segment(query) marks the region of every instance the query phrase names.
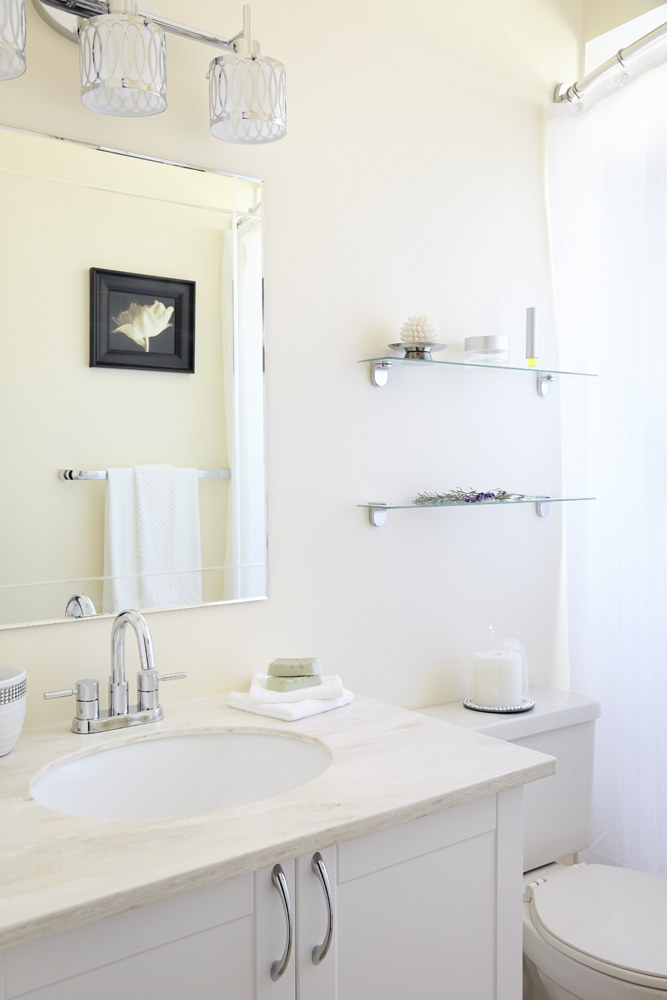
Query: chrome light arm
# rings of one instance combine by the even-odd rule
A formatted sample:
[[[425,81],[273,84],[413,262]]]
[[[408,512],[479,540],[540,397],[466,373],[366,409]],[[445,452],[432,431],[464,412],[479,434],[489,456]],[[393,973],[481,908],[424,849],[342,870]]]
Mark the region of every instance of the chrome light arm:
[[[109,13],[109,4],[103,0],[40,0],[43,4],[77,16],[85,19]]]
[[[160,27],[165,31],[227,51],[235,51],[234,41],[244,33],[240,32],[231,39],[210,32],[192,27],[151,12],[142,11],[140,6],[138,14]],[[110,13],[110,4],[104,0],[37,0],[37,3],[86,19]],[[73,41],[77,40],[75,32],[71,32],[71,36],[67,34]]]

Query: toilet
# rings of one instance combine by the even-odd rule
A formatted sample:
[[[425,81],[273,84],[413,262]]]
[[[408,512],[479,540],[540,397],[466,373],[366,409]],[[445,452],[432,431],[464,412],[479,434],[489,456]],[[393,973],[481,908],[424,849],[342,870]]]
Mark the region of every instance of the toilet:
[[[638,871],[603,865],[578,863],[578,853],[591,845],[591,812],[595,722],[601,707],[595,700],[569,692],[530,689],[536,707],[528,713],[504,715],[480,713],[465,709],[460,702],[419,709],[421,714],[552,755],[558,760],[557,774],[524,786],[524,1000],[667,1000],[667,878]]]

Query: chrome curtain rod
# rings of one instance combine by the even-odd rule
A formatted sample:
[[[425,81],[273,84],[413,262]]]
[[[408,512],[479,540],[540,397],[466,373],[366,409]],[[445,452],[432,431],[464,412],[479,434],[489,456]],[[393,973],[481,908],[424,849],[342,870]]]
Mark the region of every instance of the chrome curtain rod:
[[[97,471],[78,471],[71,469],[59,469],[59,479],[66,481],[99,480],[107,480],[107,470]],[[230,469],[219,469],[215,470],[197,470],[197,475],[199,479],[224,479],[231,478],[231,473]]]
[[[234,51],[234,42],[243,35],[242,31],[230,39],[216,34],[191,27],[155,14],[143,12],[139,7],[139,15],[146,18],[166,31],[192,40],[201,42],[228,51]],[[104,0],[41,0],[45,5],[77,16],[86,19],[102,15],[107,15],[110,11],[110,4]]]
[[[581,80],[573,84],[568,88],[562,83],[557,86],[554,93],[554,103],[574,103],[581,100],[591,88],[610,77],[621,68],[626,68],[636,56],[644,54],[655,45],[667,39],[667,22],[618,52],[615,56],[608,60]]]

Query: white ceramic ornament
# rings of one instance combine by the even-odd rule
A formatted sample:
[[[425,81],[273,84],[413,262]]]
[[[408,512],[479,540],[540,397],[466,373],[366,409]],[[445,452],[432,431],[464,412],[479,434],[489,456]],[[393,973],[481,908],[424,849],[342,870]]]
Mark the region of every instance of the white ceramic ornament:
[[[427,314],[421,314],[419,315],[410,316],[403,324],[399,333],[400,341],[408,343],[421,343],[428,342],[433,343],[437,341],[437,335],[439,329]]]

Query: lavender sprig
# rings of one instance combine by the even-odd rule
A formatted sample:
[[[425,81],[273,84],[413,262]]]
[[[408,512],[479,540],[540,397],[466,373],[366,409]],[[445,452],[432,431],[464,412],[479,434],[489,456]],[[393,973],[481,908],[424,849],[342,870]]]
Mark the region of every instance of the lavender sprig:
[[[416,505],[440,505],[448,503],[470,503],[530,500],[548,500],[548,497],[536,497],[513,493],[500,489],[485,492],[481,492],[471,489],[467,491],[457,489],[449,492],[437,493],[420,493],[412,502]]]

